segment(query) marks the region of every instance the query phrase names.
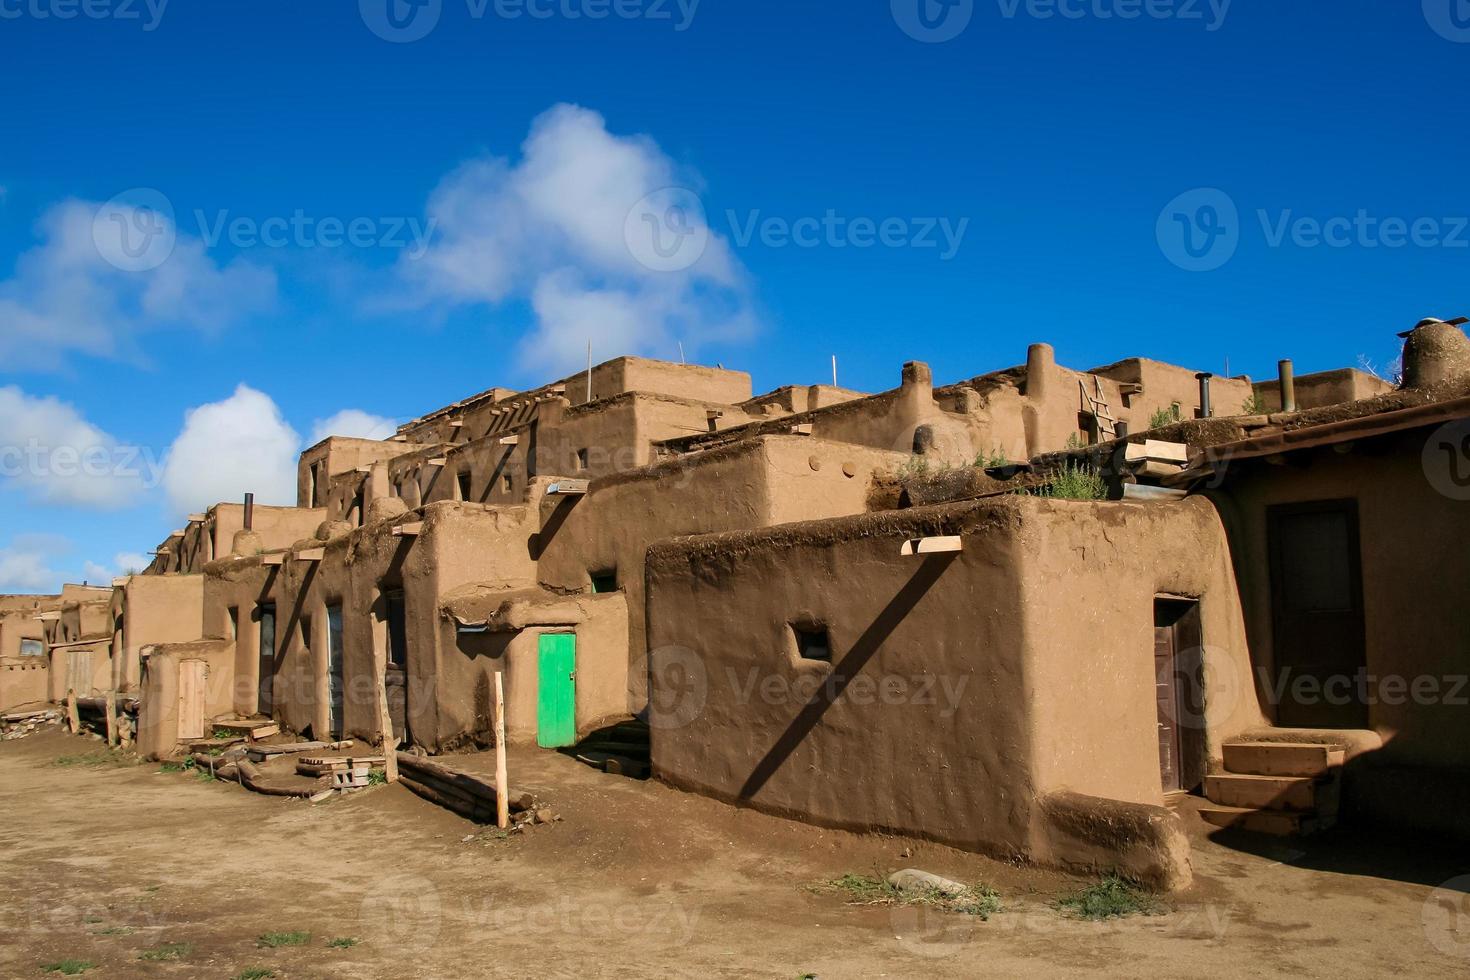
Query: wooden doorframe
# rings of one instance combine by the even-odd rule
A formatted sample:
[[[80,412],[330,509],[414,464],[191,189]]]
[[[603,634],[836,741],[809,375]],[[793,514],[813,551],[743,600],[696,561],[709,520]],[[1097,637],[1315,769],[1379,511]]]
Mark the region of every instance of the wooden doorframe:
[[[1202,785],[1208,768],[1205,722],[1207,702],[1203,685],[1203,634],[1199,599],[1159,593],[1154,600],[1154,672],[1161,778],[1165,792],[1176,791],[1194,792]],[[1160,670],[1160,651],[1167,647],[1167,664]],[[1172,755],[1172,767],[1166,764],[1166,752]]]

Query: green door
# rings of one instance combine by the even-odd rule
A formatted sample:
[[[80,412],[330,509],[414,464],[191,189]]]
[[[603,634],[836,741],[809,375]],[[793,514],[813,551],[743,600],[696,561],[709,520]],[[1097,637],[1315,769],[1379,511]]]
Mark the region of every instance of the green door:
[[[576,640],[575,634],[543,634],[539,636],[538,742],[540,746],[550,748],[570,746],[576,743],[575,696]]]

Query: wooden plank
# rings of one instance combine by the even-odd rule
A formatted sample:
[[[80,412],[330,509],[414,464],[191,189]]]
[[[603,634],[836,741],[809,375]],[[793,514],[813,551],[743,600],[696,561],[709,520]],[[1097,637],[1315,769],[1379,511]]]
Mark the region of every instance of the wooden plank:
[[[263,566],[280,566],[284,565],[285,555],[282,553],[270,554],[262,555],[260,563]]]
[[[510,435],[499,437],[498,444],[504,446],[514,446],[519,444],[519,436],[513,434]]]
[[[1125,457],[1126,461],[1145,460],[1153,460],[1176,463],[1182,466],[1188,462],[1188,448],[1186,444],[1169,442],[1158,440],[1146,440],[1141,443],[1128,443],[1125,449]]]
[[[509,827],[509,789],[507,765],[503,671],[494,671],[494,705],[497,825],[501,830]]]
[[[325,548],[308,548],[295,553],[294,560],[309,562],[321,562],[324,558],[325,552]]]
[[[106,736],[108,746],[116,746],[118,742],[116,701],[114,692],[107,692],[105,710]]]
[[[547,489],[547,495],[563,495],[567,496],[586,495],[589,489],[589,481],[584,479],[563,479],[549,485]]]
[[[1123,484],[1123,499],[1128,500],[1151,501],[1171,500],[1186,497],[1186,491],[1174,489],[1137,484]]]
[[[178,730],[177,735],[180,740],[201,739],[204,734],[204,673],[207,665],[202,660],[185,660],[178,664]]]
[[[911,539],[904,542],[900,552],[902,556],[910,556],[930,554],[959,552],[963,550],[962,538],[958,536],[934,536],[930,537]]]
[[[388,783],[397,783],[399,776],[397,754],[396,750],[398,739],[394,737],[390,708],[388,703],[386,677],[385,673],[380,672],[378,677],[379,711],[380,728],[382,735],[385,760],[385,775]]]
[[[247,737],[252,740],[258,740],[270,737],[279,734],[280,728],[278,724],[271,723],[254,728],[247,732]]]
[[[401,751],[396,754],[402,778],[410,777],[425,783],[441,783],[448,787],[467,793],[480,800],[493,812],[496,793],[494,785],[483,778],[473,774],[456,770],[420,757]],[[510,810],[519,812],[530,808],[535,802],[535,795],[510,788],[506,791]]]
[[[75,688],[69,688],[66,701],[68,725],[70,732],[74,734],[80,733],[81,727],[77,707],[77,698]]]
[[[422,531],[424,526],[423,522],[413,522],[393,527],[392,533],[394,537],[414,537],[419,535]]]

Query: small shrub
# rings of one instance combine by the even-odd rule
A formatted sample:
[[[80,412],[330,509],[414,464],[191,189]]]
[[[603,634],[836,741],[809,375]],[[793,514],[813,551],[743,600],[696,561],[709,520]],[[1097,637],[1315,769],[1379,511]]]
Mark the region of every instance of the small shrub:
[[[166,943],[145,951],[139,954],[139,959],[153,961],[175,961],[183,958],[192,953],[193,949],[192,945],[187,943]]]
[[[133,934],[134,929],[126,926],[117,926],[115,927],[109,927],[98,931],[94,934],[101,936],[125,936]]]
[[[1056,903],[1060,909],[1076,917],[1091,920],[1101,920],[1131,916],[1159,914],[1160,910],[1158,901],[1146,891],[1130,881],[1115,874],[1109,874],[1100,881],[1072,895],[1061,899]]]
[[[350,948],[359,944],[360,940],[353,937],[338,937],[328,941],[327,946],[330,948]]]
[[[1242,414],[1247,415],[1255,415],[1266,414],[1268,411],[1268,406],[1263,396],[1258,392],[1253,391],[1251,395],[1244,400],[1242,407]]]
[[[387,780],[386,771],[384,770],[375,768],[370,771],[368,779],[370,785],[387,785]]]
[[[987,452],[979,454],[975,461],[975,467],[985,469],[1007,466],[1011,463],[1005,452],[997,446]]]
[[[273,970],[257,967],[252,967],[244,970],[237,974],[232,980],[268,980],[277,976]]]
[[[275,932],[263,934],[258,938],[257,945],[263,948],[276,948],[303,945],[310,941],[310,933],[305,931],[293,931],[291,932]]]
[[[1181,407],[1178,403],[1174,403],[1168,408],[1161,408],[1153,412],[1150,417],[1149,428],[1154,429],[1173,424],[1181,420]]]
[[[1046,486],[1036,489],[1017,491],[1020,493],[1056,499],[1079,500],[1102,500],[1107,498],[1107,486],[1101,475],[1089,469],[1069,463],[1063,471],[1052,476]]]
[[[41,968],[47,973],[58,973],[71,976],[79,975],[97,966],[89,961],[75,959],[66,959],[50,964],[46,964]]]
[[[1075,450],[1084,448],[1084,444],[1081,437],[1077,432],[1073,432],[1069,436],[1064,447],[1069,450]]]

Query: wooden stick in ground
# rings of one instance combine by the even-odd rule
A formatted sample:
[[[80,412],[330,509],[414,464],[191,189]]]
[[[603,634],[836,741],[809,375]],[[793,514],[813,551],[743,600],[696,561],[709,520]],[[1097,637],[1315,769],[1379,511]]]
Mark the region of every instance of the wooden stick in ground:
[[[497,826],[501,829],[509,828],[509,793],[507,763],[503,671],[496,670],[494,674],[494,715],[495,733]]]
[[[67,718],[70,731],[74,734],[80,733],[80,723],[77,706],[77,698],[75,689],[69,689],[67,697]]]
[[[378,685],[379,699],[380,727],[383,734],[383,753],[385,757],[385,775],[387,783],[396,783],[399,778],[396,749],[397,741],[393,733],[391,714],[387,699],[386,676],[380,673],[380,681]]]
[[[114,692],[108,692],[106,696],[105,713],[107,744],[111,746],[118,746],[117,713]]]

